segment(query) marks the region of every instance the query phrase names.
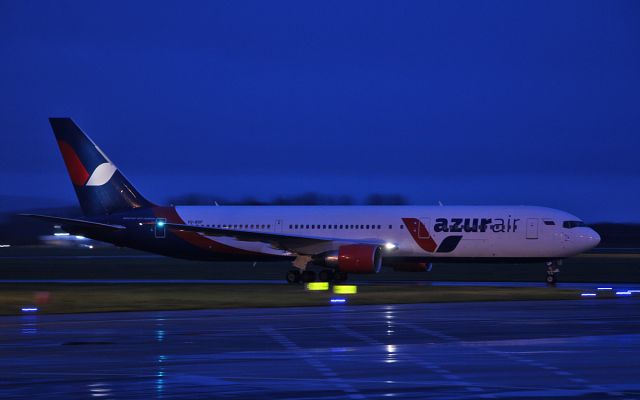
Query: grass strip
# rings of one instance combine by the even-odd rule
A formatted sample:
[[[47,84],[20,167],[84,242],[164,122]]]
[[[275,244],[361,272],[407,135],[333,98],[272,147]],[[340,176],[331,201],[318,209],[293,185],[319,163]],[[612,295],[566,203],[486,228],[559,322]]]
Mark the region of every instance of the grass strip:
[[[310,306],[327,306],[331,298],[340,297],[347,299],[348,305],[398,304],[444,302],[503,301],[526,300],[579,300],[581,291],[555,288],[476,287],[412,285],[359,285],[356,295],[336,295],[330,292],[308,292],[301,285],[217,284],[20,284],[0,284],[0,315],[22,314],[21,307],[37,305],[39,314],[58,313],[204,309],[275,307]]]

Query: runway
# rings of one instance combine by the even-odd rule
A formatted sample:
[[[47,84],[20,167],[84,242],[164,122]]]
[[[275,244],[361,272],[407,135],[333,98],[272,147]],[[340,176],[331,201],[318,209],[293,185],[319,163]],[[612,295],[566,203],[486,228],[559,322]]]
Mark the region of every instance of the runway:
[[[640,304],[637,298],[544,302],[491,302],[378,306],[251,309],[204,311],[87,314],[8,317],[0,317],[0,398],[230,398],[345,399],[383,398],[450,399],[473,398],[640,398]]]

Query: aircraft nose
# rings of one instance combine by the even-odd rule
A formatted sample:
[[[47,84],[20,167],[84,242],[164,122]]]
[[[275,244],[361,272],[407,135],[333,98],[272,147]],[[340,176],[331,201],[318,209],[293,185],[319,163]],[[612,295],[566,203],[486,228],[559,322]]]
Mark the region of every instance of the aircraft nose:
[[[588,228],[584,234],[580,235],[581,236],[581,240],[584,244],[586,248],[585,250],[591,249],[595,247],[600,243],[601,239],[600,235],[594,230],[590,228]]]
[[[591,235],[592,246],[595,247],[601,242],[601,238],[600,236],[595,230],[591,229],[592,237]]]

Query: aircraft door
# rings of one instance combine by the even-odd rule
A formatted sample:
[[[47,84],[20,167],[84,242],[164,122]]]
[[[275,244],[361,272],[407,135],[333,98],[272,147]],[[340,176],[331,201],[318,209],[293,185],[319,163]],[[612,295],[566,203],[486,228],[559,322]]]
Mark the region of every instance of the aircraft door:
[[[281,233],[282,231],[282,226],[283,224],[282,219],[276,219],[274,226],[274,232],[277,233]]]
[[[538,225],[539,219],[537,218],[528,218],[527,220],[526,237],[528,239],[538,239]]]
[[[428,217],[421,217],[423,218],[419,218],[420,222],[418,232],[418,237],[421,239],[428,239],[431,237],[430,232],[430,218]]]

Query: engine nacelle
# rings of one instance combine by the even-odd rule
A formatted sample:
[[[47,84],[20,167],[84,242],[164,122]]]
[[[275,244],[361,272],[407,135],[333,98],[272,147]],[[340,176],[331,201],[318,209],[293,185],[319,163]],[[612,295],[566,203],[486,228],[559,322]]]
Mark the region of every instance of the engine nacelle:
[[[363,244],[354,244],[352,245],[345,245],[340,247],[337,252],[326,253],[319,257],[314,258],[314,262],[318,264],[339,269],[342,272],[357,274],[362,274],[377,273],[381,270],[382,262],[381,251],[380,246]]]
[[[384,265],[390,267],[395,271],[402,272],[425,272],[431,269],[431,263],[421,262],[400,262],[399,263],[395,263],[388,265]]]

